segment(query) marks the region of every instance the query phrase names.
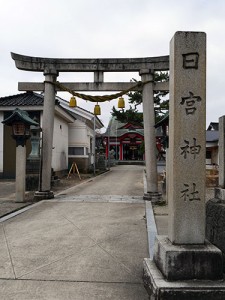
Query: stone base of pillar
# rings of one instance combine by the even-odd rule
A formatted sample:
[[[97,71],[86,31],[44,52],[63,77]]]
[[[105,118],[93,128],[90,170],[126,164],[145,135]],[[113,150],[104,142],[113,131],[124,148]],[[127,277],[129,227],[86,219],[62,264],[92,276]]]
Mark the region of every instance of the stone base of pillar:
[[[50,199],[54,198],[54,193],[51,191],[36,191],[34,195],[34,196],[33,200],[36,201],[44,200],[46,199]]]
[[[26,198],[18,199],[16,197],[15,203],[25,203],[26,202],[25,199]]]
[[[154,255],[154,261],[157,266],[165,278],[170,281],[183,280],[190,280],[194,279],[199,280],[219,280],[223,279],[223,265],[222,252],[214,245],[207,241],[203,244],[195,245],[175,245],[171,243],[167,236],[156,236],[155,242]]]
[[[144,268],[143,277],[144,285],[149,295],[149,299],[154,300],[192,300],[218,300],[225,299],[225,284],[224,280],[212,281],[208,280],[204,280],[168,281],[162,274],[159,270],[154,262],[147,257],[144,261]]]
[[[214,191],[216,192],[214,192],[215,194],[215,198],[219,200],[221,200],[221,202],[225,202],[225,189],[217,187],[216,187]]]
[[[162,193],[156,192],[148,192],[144,194],[143,199],[143,200],[147,200],[153,202],[153,203],[157,203],[159,202],[161,203],[165,201],[162,198]]]

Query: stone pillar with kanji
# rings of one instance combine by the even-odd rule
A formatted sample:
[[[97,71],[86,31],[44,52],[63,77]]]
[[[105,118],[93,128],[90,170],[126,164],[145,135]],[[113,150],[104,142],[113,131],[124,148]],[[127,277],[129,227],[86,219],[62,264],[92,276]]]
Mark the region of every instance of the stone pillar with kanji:
[[[206,112],[206,34],[202,32],[176,32],[170,44],[170,85],[169,128],[169,147],[168,168],[169,172],[168,197],[169,214],[168,219],[168,236],[156,236],[153,263],[148,260],[144,260],[145,283],[150,289],[152,299],[207,299],[205,295],[211,295],[213,299],[218,299],[210,280],[216,282],[223,279],[222,258],[221,251],[205,239],[205,148]],[[196,290],[196,279],[199,283]],[[168,298],[168,294],[172,295],[174,297]],[[179,286],[175,285],[179,280]]]

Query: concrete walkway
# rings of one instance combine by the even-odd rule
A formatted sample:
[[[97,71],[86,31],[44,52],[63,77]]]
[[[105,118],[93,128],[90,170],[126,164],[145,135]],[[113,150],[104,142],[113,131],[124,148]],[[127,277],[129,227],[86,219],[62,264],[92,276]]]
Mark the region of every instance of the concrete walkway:
[[[148,295],[143,286],[142,275],[143,258],[149,257],[145,217],[145,204],[141,196],[117,195],[76,195],[64,192],[53,200],[43,201],[27,207],[13,216],[9,215],[0,219],[0,300],[56,299],[97,300],[148,299]]]

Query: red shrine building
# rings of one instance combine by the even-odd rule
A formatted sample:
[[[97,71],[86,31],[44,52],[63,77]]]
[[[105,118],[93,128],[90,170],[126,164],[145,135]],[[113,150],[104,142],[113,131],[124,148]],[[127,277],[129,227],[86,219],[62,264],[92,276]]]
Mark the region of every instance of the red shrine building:
[[[106,151],[106,158],[107,160],[110,153],[110,158],[117,160],[123,161],[132,160],[145,160],[144,149],[144,129],[142,124],[127,123],[123,123],[117,120],[116,117],[112,117],[110,121],[106,131],[104,134],[104,143]],[[161,160],[164,157],[160,155],[162,149],[162,145],[161,141],[162,137],[162,133],[160,133],[156,128],[156,135],[157,133],[156,142],[157,154],[157,158]]]
[[[116,117],[112,117],[110,121],[107,129],[104,135],[104,143],[106,146],[106,158],[108,159],[109,152],[112,157],[117,160],[144,160],[144,153],[143,149],[144,147],[143,143],[144,139],[144,131],[143,126],[139,124],[135,125],[130,123],[123,123],[117,120]]]

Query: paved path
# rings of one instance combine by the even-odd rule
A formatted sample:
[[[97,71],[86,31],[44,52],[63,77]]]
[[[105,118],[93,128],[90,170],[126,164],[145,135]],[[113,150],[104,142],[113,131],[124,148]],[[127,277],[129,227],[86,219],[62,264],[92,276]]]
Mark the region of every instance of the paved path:
[[[26,211],[11,218],[2,219],[0,225],[0,300],[56,299],[97,300],[123,300],[149,299],[143,286],[142,279],[142,266],[143,258],[149,257],[147,243],[146,223],[144,218],[145,212],[145,204],[142,199],[143,191],[143,167],[137,166],[118,166],[109,173],[100,176],[91,181],[65,191],[52,200],[43,201],[29,207]]]
[[[143,166],[127,165],[117,165],[119,166],[112,167],[109,172],[105,173],[102,175],[96,177],[89,180],[83,184],[67,190],[67,195],[122,195],[139,196],[143,196]]]

